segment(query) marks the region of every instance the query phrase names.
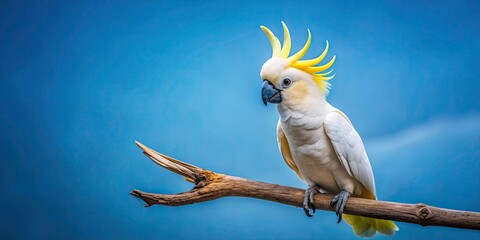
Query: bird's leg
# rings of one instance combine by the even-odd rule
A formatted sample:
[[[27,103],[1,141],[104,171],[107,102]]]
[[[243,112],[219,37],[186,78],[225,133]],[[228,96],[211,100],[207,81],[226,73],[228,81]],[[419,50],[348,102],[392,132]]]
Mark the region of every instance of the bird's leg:
[[[349,197],[350,197],[350,193],[347,191],[341,191],[340,193],[333,198],[330,204],[333,207],[335,207],[335,211],[337,216],[338,216],[338,222],[339,224],[342,219],[342,217],[343,211]]]
[[[312,210],[314,214],[316,210],[316,209],[314,205],[314,201],[313,199],[315,192],[319,192],[319,188],[315,185],[310,185],[305,191],[304,199],[303,204],[303,208],[305,213],[308,217],[312,217],[314,215],[310,214],[309,210]]]

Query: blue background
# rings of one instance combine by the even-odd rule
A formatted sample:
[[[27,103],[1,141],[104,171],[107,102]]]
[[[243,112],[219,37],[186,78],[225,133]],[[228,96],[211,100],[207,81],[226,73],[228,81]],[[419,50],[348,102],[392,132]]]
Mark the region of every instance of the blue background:
[[[128,194],[133,188],[162,193],[175,193],[189,190],[191,185],[178,176],[150,162],[133,143],[137,140],[163,153],[211,170],[258,180],[304,188],[305,186],[284,163],[277,149],[275,134],[277,112],[274,106],[264,107],[261,101],[259,69],[271,54],[270,44],[258,25],[264,24],[282,37],[280,20],[284,20],[291,29],[294,51],[300,49],[306,38],[306,28],[312,29],[313,41],[308,57],[314,57],[323,50],[327,38],[330,42],[329,58],[336,54],[335,72],[329,101],[348,115],[363,138],[374,170],[379,199],[410,203],[424,202],[436,206],[480,212],[480,83],[480,1],[371,1],[256,1],[129,2],[111,1],[0,1],[0,170],[0,238],[66,239],[105,238],[126,239],[169,238],[309,239],[355,239],[351,229],[346,223],[336,224],[334,213],[320,211],[312,218],[307,218],[299,208],[253,199],[229,198],[183,207],[158,206],[143,208],[142,202]],[[476,231],[398,223],[400,230],[393,238],[452,239],[462,236],[466,239],[480,239],[480,232]]]

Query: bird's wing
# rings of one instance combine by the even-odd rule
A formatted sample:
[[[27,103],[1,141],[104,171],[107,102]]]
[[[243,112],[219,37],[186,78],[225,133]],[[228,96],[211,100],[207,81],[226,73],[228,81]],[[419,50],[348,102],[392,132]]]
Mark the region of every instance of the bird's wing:
[[[298,168],[293,160],[287,139],[279,121],[277,125],[277,140],[279,149],[287,165],[293,170],[294,170],[297,175],[303,180],[305,180],[304,179]]]
[[[376,198],[376,193],[373,172],[362,140],[345,114],[339,110],[335,110],[327,115],[324,124],[324,128],[327,135],[330,140],[338,158],[349,174],[360,182],[371,194],[373,198]]]

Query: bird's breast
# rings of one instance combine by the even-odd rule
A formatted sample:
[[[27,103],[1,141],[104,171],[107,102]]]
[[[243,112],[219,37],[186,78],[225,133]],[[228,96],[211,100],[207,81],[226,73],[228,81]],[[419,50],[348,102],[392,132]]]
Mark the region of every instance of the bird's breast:
[[[341,167],[334,150],[324,130],[323,124],[324,116],[313,116],[315,117],[303,116],[301,120],[291,115],[289,119],[281,123],[289,144],[293,159],[299,170],[306,179],[305,180],[310,184],[314,183],[320,186],[330,192],[338,192],[340,191],[333,175],[333,170]]]

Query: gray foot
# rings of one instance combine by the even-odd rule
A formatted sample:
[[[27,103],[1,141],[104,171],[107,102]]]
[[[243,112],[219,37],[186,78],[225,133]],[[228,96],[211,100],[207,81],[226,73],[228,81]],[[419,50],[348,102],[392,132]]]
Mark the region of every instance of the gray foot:
[[[343,211],[349,197],[350,197],[350,193],[346,191],[341,191],[340,193],[333,198],[330,204],[333,207],[335,207],[335,211],[337,216],[338,216],[338,222],[339,224],[342,219],[342,217]]]
[[[305,191],[305,192],[303,204],[303,208],[305,213],[308,217],[312,217],[314,215],[310,214],[310,210],[312,210],[314,214],[316,210],[316,209],[313,202],[315,201],[313,199],[315,192],[318,192],[318,188],[314,185],[310,186]]]

